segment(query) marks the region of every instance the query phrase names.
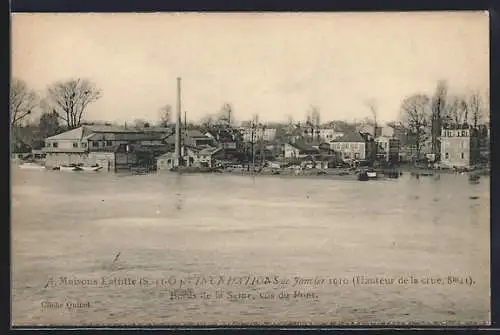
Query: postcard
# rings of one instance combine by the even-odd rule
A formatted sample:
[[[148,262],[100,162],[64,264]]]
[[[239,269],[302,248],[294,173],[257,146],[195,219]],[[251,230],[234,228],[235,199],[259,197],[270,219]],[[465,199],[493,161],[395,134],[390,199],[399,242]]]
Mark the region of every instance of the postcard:
[[[283,326],[410,325],[456,326],[490,324],[490,196],[489,21],[488,12],[252,13],[13,13],[12,18],[12,76],[10,89],[12,238],[11,298],[12,326],[155,326],[159,327],[279,325]]]

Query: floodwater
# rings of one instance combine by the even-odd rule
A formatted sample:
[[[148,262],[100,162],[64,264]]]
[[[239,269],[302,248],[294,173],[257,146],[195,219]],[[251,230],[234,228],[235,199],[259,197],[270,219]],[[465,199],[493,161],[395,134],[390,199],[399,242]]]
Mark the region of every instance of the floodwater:
[[[470,184],[465,175],[442,175],[438,181],[431,177],[412,178],[407,174],[396,180],[362,182],[319,178],[282,178],[278,176],[243,176],[212,174],[184,175],[169,173],[141,175],[22,170],[14,166],[12,175],[12,324],[17,325],[159,325],[339,324],[432,324],[437,325],[490,324],[490,210],[489,177],[482,177],[478,184]]]

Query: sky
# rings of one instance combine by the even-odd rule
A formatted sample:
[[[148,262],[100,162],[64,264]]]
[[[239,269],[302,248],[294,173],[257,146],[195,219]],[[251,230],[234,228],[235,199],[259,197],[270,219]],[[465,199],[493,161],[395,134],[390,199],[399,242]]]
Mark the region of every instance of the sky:
[[[446,80],[451,93],[465,93],[476,90],[489,95],[489,21],[487,12],[378,13],[129,13],[113,14],[109,13],[79,14],[60,13],[12,14],[12,76],[24,80],[29,86],[42,94],[51,83],[72,78],[87,78],[102,90],[102,98],[88,107],[85,119],[122,122],[140,119],[155,121],[159,119],[160,107],[169,104],[176,108],[176,77],[182,77],[182,112],[186,111],[188,120],[197,121],[209,114],[216,114],[224,103],[231,103],[235,120],[249,120],[256,113],[262,121],[286,121],[289,116],[298,121],[304,120],[311,106],[317,106],[323,120],[357,120],[372,116],[366,101],[375,101],[380,122],[398,119],[401,102],[404,98],[415,93],[432,94],[439,80]]]

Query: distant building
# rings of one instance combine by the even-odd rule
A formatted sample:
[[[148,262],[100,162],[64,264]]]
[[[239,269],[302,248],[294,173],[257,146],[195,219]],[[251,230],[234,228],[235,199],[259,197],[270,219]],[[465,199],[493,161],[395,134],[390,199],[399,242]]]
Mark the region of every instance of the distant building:
[[[196,147],[209,145],[212,146],[214,145],[214,139],[204,134],[197,130],[189,130],[181,132],[181,144],[183,145]],[[175,144],[175,131],[163,138],[164,141],[173,147]]]
[[[441,163],[446,166],[451,167],[469,167],[479,162],[480,154],[479,138],[478,130],[471,127],[462,127],[457,129],[449,129],[443,128],[441,132]]]
[[[45,166],[52,167],[74,164],[82,164],[87,166],[98,165],[112,171],[123,168],[129,168],[136,161],[134,153],[135,147],[139,146],[141,140],[147,140],[148,138],[142,131],[115,126],[99,125],[85,125],[45,139],[45,147],[42,149],[46,156]]]
[[[168,170],[169,170],[175,167],[175,163],[176,159],[175,154],[174,152],[168,152],[156,158],[156,163],[157,171]]]
[[[364,160],[368,158],[369,152],[369,146],[365,137],[358,133],[353,132],[345,134],[343,136],[336,139],[330,143],[331,147],[335,152],[339,153],[340,158],[345,160],[347,159]]]
[[[223,149],[229,149],[236,150],[238,147],[238,135],[231,131],[226,129],[218,129],[216,130],[212,130],[205,133],[204,135],[208,137],[212,138],[217,147]]]
[[[397,139],[385,136],[380,136],[375,139],[376,147],[377,152],[376,153],[378,160],[382,160],[387,162],[391,162],[395,163],[399,161],[400,147],[400,141]]]
[[[331,141],[343,136],[343,133],[341,132],[336,131],[334,128],[321,128],[317,130],[319,140],[324,141]]]
[[[247,127],[242,127],[240,130],[242,135],[243,141],[246,142],[257,142],[262,140],[268,142],[272,142],[276,137],[277,128],[263,128],[259,127],[255,128]]]
[[[374,132],[374,126],[369,124],[364,124],[359,127],[358,131],[362,133],[366,133],[372,135],[370,136],[378,137],[382,137],[380,136],[387,137],[394,137],[395,133],[395,129],[389,126],[377,126],[375,135]]]
[[[215,162],[214,156],[223,149],[208,146],[203,148],[201,147],[183,146],[181,152],[182,155],[185,162],[185,166],[190,167],[213,167]],[[158,171],[165,170],[169,170],[176,167],[176,161],[174,152],[169,152],[165,154],[158,157],[156,161]]]
[[[183,155],[186,160],[186,166],[191,167],[213,167],[214,163],[214,159],[213,158],[216,153],[222,150],[221,148],[212,147],[208,147],[208,146],[204,148],[194,147],[185,146],[183,151]]]
[[[310,155],[315,155],[320,153],[319,149],[307,145],[296,143],[286,143],[284,146],[284,157],[287,158],[301,158]]]

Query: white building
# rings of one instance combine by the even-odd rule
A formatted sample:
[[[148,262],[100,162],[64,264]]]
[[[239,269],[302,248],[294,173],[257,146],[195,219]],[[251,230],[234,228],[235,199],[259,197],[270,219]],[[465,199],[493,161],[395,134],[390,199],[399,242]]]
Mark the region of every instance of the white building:
[[[363,160],[367,158],[368,150],[365,139],[358,133],[348,133],[343,136],[338,138],[330,143],[331,149],[340,154],[341,159],[350,159]]]
[[[287,142],[284,146],[284,157],[287,158],[302,158],[309,155],[314,155],[319,153],[319,150],[311,146],[288,143]]]
[[[441,134],[441,162],[444,166],[453,167],[469,167],[478,161],[480,154],[479,143],[476,130],[472,128],[454,129],[447,129],[443,128]]]
[[[256,128],[254,129],[246,127],[244,127],[240,129],[243,139],[244,142],[256,142],[261,140],[266,141],[272,141],[275,139],[277,130],[276,128]]]
[[[113,171],[119,168],[127,168],[129,164],[136,160],[131,152],[129,144],[139,144],[143,141],[152,141],[153,137],[151,135],[135,129],[129,129],[115,126],[99,125],[85,125],[50,137],[45,139],[45,146],[42,150],[46,155],[46,167],[53,167],[74,164],[82,164],[88,166],[98,165]]]
[[[329,141],[334,140],[343,136],[343,133],[335,131],[335,129],[331,128],[323,128],[319,129],[319,136],[321,140],[325,141]]]

